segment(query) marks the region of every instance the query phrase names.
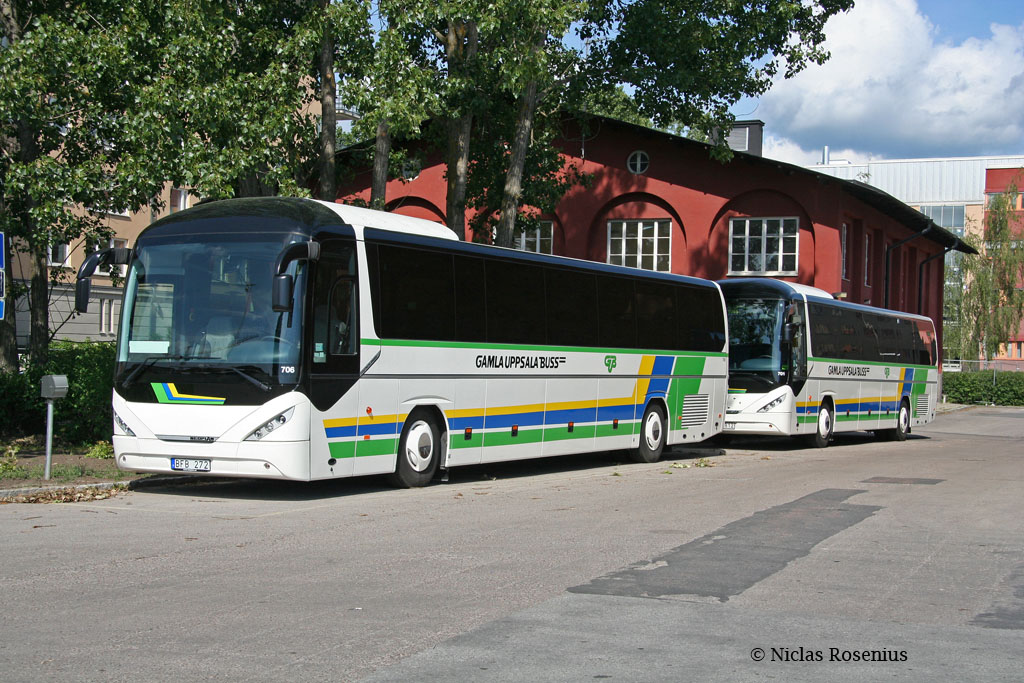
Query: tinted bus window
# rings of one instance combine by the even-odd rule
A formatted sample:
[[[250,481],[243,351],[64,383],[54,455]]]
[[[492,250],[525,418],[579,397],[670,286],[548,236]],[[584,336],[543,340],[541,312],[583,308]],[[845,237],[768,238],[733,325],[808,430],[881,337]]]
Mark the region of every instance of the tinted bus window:
[[[593,345],[598,334],[597,293],[596,276],[590,273],[576,272],[558,269],[549,269],[545,272],[547,304],[547,332],[548,345],[586,346]]]
[[[495,343],[545,344],[546,340],[545,327],[545,305],[543,272],[540,267],[525,263],[489,260],[486,263],[487,330],[488,342]]]
[[[676,288],[676,304],[677,308],[676,321],[676,348],[695,351],[721,351],[725,343],[725,324],[722,309],[722,304],[717,290],[683,285]]]
[[[607,276],[597,276],[598,285],[599,325],[598,344],[603,347],[620,348],[636,348],[636,318],[633,285],[632,280]]]
[[[487,305],[486,298],[485,265],[482,259],[468,256],[456,255],[454,259],[456,298],[455,316],[456,314],[456,340],[466,342],[483,342],[487,341],[486,324]]]
[[[455,338],[454,294],[454,279],[451,255],[432,251],[385,245],[380,245],[378,251],[381,318],[381,337],[386,338],[450,341]]]
[[[638,344],[641,349],[675,349],[677,344],[675,286],[667,283],[641,281],[636,283],[635,288],[637,319]]]

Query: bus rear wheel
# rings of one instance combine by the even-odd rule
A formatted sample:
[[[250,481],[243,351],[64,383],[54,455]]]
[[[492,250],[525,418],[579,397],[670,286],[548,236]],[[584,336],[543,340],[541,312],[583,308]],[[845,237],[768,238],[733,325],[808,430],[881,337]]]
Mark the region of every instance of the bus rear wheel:
[[[400,439],[395,472],[390,477],[392,484],[402,488],[421,487],[427,485],[433,478],[439,465],[441,450],[440,433],[435,420],[427,411],[417,410],[410,414],[405,422]]]
[[[823,401],[819,408],[815,431],[811,436],[809,440],[811,445],[817,448],[827,448],[833,436],[834,426],[834,420],[832,404],[828,401]]]
[[[630,451],[630,457],[634,462],[643,463],[654,463],[660,459],[666,441],[665,416],[661,407],[654,403],[650,403],[646,408],[641,423],[641,430],[639,447]]]
[[[898,413],[896,427],[892,429],[880,430],[876,433],[885,440],[901,441],[905,441],[910,430],[910,412],[908,400],[904,399],[901,403]]]

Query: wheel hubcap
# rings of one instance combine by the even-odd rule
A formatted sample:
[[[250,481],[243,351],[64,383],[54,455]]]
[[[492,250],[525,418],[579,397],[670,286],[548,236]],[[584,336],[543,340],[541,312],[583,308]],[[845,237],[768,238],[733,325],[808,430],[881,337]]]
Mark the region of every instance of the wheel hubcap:
[[[899,418],[899,426],[902,431],[907,431],[909,424],[909,415],[908,411],[905,406],[901,406]]]
[[[830,412],[826,409],[822,409],[819,414],[818,425],[819,433],[822,438],[827,438],[831,431],[831,419]]]
[[[646,420],[644,433],[647,445],[649,449],[653,451],[657,449],[660,443],[662,432],[662,428],[660,416],[656,411],[652,411]]]
[[[427,469],[433,457],[434,449],[433,433],[429,425],[423,421],[418,421],[410,428],[406,439],[405,456],[412,469],[421,473]]]

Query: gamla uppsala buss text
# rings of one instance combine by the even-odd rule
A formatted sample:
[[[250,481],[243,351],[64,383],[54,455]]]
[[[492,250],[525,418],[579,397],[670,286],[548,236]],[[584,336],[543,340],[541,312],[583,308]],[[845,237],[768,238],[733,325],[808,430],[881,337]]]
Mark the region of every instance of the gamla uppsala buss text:
[[[89,277],[102,265],[127,264],[113,394],[115,457],[121,469],[148,472],[200,472],[212,475],[309,480],[388,473],[399,487],[428,484],[439,468],[610,449],[630,449],[635,460],[654,462],[666,444],[701,441],[721,431],[727,393],[727,362],[724,300],[715,282],[460,242],[438,223],[354,207],[296,198],[259,198],[206,203],[158,221],[143,232],[132,249],[107,249],[91,255],[80,269],[75,306],[88,307]]]
[[[933,420],[941,381],[934,324],[928,317],[843,302],[817,288],[766,278],[741,278],[719,281],[727,304],[730,341],[730,392],[723,434],[750,435],[806,435],[813,445],[826,448],[836,431],[872,430],[883,437],[903,441],[912,428]]]

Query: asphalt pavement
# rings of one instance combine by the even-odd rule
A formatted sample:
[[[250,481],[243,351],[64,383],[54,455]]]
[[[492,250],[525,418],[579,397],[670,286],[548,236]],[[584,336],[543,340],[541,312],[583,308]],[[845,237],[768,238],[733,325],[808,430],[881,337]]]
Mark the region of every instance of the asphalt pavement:
[[[1024,474],[1021,462],[1024,410],[980,406],[945,413],[903,443],[881,442],[867,434],[841,435],[829,449],[807,449],[790,440],[737,439],[724,448],[712,445],[671,451],[660,463],[635,465],[612,453],[454,469],[449,482],[417,490],[394,491],[377,478],[307,484],[221,480],[179,481],[89,503],[0,506],[3,625],[0,629],[0,675],[5,680],[558,680],[915,680],[1019,681],[1024,651]]]

